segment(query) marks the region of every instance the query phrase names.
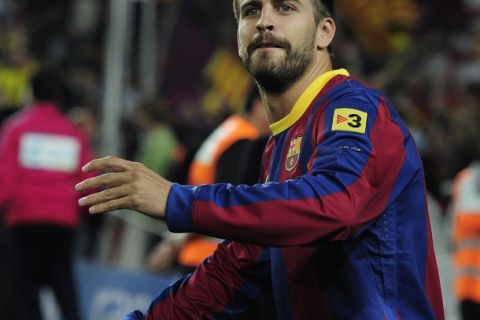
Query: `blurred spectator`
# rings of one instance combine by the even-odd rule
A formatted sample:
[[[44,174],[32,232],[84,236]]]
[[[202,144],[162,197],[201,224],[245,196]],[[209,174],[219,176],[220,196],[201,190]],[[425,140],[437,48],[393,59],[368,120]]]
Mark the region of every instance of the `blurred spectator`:
[[[13,315],[9,315],[9,319],[41,319],[39,303],[39,289],[46,285],[53,290],[65,320],[79,319],[72,269],[74,232],[80,221],[80,210],[77,204],[78,196],[74,189],[75,183],[92,175],[82,173],[81,167],[93,158],[86,136],[69,120],[60,112],[60,103],[64,87],[64,82],[58,71],[44,69],[35,74],[31,82],[33,103],[7,121],[0,137],[0,159],[2,163],[0,170],[0,201],[8,234],[8,245],[11,253],[10,270],[13,287],[11,291],[15,311]]]
[[[456,176],[453,187],[453,239],[455,247],[454,262],[456,273],[454,288],[455,294],[460,304],[460,310],[463,320],[469,320],[480,319],[480,163],[475,161]]]
[[[152,170],[162,176],[171,177],[174,166],[178,165],[183,159],[183,148],[179,143],[175,133],[169,125],[169,118],[167,115],[168,110],[163,104],[155,101],[141,103],[136,113],[138,123],[143,130],[142,138],[139,149],[136,154],[135,159],[144,164]]]
[[[3,58],[0,62],[0,121],[23,106],[27,102],[28,94],[28,84],[31,76],[35,69],[35,64],[28,54],[27,49],[27,43],[26,34],[24,28],[20,25],[9,32],[2,33],[3,54]]]
[[[246,183],[253,183],[257,182],[258,176],[258,171],[254,181],[244,181],[245,172],[235,164],[232,171],[232,161],[219,161],[226,158],[229,153],[235,154],[235,159],[240,160],[241,152],[235,152],[236,149],[243,150],[242,145],[247,145],[253,140],[257,139],[261,136],[269,133],[268,124],[259,94],[255,87],[247,97],[242,113],[232,115],[225,120],[203,143],[198,151],[190,168],[189,173],[188,183],[192,185],[225,181],[235,184]],[[233,171],[239,170],[239,178],[235,177]]]

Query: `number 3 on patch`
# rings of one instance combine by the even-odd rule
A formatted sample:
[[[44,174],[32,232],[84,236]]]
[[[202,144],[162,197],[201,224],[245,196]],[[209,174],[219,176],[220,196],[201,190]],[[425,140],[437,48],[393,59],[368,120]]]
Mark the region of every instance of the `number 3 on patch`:
[[[368,114],[365,112],[354,109],[346,108],[339,108],[335,110],[332,123],[332,131],[345,131],[354,132],[358,133],[365,134]]]

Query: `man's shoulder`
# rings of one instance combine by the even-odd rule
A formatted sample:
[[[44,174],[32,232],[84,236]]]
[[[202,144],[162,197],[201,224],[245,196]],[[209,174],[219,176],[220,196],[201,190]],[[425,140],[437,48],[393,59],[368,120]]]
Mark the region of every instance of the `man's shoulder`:
[[[384,93],[373,87],[369,83],[357,78],[350,76],[346,77],[340,82],[330,90],[331,100],[339,99],[349,97],[385,97]]]
[[[361,109],[366,112],[376,112],[379,105],[386,101],[385,96],[383,93],[363,82],[357,79],[349,77],[349,78],[342,82],[332,89],[329,93],[328,101],[326,109],[349,108]]]

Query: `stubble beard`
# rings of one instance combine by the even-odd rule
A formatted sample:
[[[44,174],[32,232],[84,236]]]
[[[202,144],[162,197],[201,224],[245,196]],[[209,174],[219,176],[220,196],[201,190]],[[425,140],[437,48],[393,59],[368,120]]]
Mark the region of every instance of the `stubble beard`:
[[[267,92],[278,94],[282,93],[304,75],[305,72],[312,61],[313,57],[314,40],[315,36],[313,35],[306,40],[302,46],[294,50],[289,43],[284,49],[284,54],[276,57],[272,53],[267,50],[263,52],[247,52],[241,56],[242,61],[248,71],[259,85]],[[256,57],[252,57],[255,53]]]

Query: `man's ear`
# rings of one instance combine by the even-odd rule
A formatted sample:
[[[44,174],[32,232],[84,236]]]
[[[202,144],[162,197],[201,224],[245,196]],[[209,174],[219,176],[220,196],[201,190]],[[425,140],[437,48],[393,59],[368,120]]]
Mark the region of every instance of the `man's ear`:
[[[322,18],[317,27],[316,46],[317,50],[327,49],[327,48],[332,42],[335,35],[336,30],[336,26],[334,20],[330,17],[324,17],[326,18]]]

